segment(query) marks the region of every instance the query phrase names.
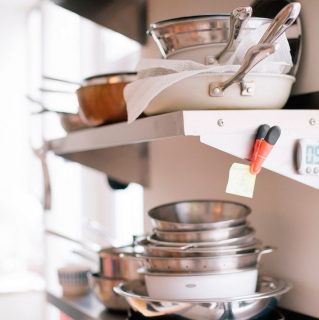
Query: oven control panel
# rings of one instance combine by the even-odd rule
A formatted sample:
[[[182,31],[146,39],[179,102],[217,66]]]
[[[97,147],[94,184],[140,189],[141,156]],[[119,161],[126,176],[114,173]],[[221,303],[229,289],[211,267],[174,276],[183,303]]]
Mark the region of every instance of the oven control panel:
[[[297,150],[297,168],[300,174],[305,175],[318,175],[319,178],[319,140],[307,139],[302,139],[298,141]]]

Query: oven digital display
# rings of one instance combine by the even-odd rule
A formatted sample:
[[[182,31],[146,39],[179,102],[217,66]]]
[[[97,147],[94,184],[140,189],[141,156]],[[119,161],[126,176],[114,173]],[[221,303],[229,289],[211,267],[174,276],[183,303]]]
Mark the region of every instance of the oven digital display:
[[[307,145],[306,150],[306,163],[309,164],[319,164],[319,146],[313,145]]]

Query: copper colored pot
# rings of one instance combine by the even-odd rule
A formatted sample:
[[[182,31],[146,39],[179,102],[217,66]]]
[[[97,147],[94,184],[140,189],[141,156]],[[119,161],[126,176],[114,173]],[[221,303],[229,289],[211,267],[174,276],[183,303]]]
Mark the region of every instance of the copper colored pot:
[[[121,122],[127,120],[127,116],[126,105],[123,94],[124,87],[129,83],[135,80],[137,76],[135,72],[130,72],[128,73],[121,73],[100,75],[88,78],[84,80],[81,87],[77,91],[80,108],[80,115],[84,123],[91,126],[98,126],[104,124]]]

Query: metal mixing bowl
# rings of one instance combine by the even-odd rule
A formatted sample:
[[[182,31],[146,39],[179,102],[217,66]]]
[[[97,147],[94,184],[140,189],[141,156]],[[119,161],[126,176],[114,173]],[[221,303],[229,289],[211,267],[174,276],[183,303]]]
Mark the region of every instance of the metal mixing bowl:
[[[153,230],[159,240],[171,242],[202,242],[217,241],[224,240],[232,238],[236,238],[242,236],[245,232],[246,225],[240,225],[235,227],[227,228],[223,228],[207,230],[193,231],[164,231],[156,229]]]
[[[89,284],[92,291],[101,303],[105,305],[108,309],[120,311],[129,310],[130,306],[129,305],[123,296],[117,295],[113,290],[114,287],[118,285],[124,281],[123,279],[109,279],[102,276],[96,273],[94,274],[88,273]]]
[[[180,315],[186,319],[195,320],[220,320],[224,319],[231,320],[244,320],[255,319],[265,317],[270,313],[277,304],[283,294],[289,291],[293,286],[289,283],[275,278],[260,276],[258,280],[257,292],[249,296],[224,299],[205,300],[177,301],[168,301],[151,299],[148,296],[145,285],[141,281],[135,280],[120,284],[113,289],[119,295],[124,296],[133,309],[140,312],[145,316],[156,316],[172,314]]]
[[[154,227],[159,230],[202,230],[234,227],[245,224],[247,216],[250,214],[251,210],[250,208],[242,204],[226,201],[203,200],[195,201],[188,201],[172,203],[156,207],[149,211],[148,213]]]
[[[227,239],[218,241],[200,242],[176,242],[162,241],[157,238],[155,234],[152,234],[146,238],[148,241],[154,244],[166,246],[172,246],[189,248],[193,247],[206,246],[218,246],[235,245],[246,244],[251,243],[251,242],[254,238],[255,233],[255,229],[246,226],[244,234],[240,236],[240,237]]]

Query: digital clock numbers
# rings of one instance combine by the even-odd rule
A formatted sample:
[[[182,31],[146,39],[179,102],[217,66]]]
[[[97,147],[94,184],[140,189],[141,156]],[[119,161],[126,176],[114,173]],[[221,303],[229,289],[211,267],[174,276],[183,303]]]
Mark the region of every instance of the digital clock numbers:
[[[318,175],[319,177],[319,140],[304,139],[300,140],[299,140],[297,148],[297,167],[300,174],[309,175]]]

